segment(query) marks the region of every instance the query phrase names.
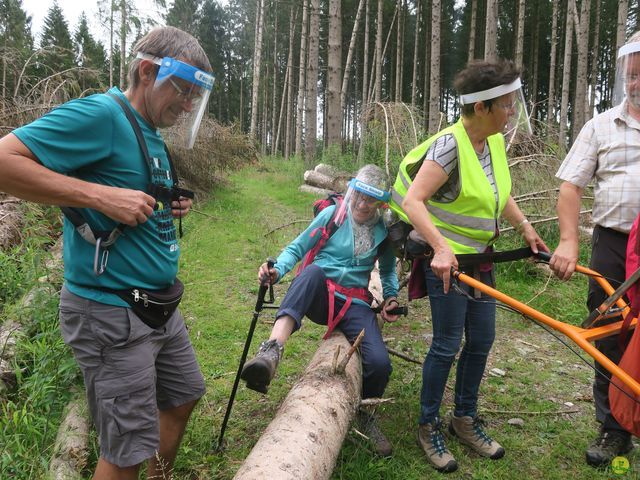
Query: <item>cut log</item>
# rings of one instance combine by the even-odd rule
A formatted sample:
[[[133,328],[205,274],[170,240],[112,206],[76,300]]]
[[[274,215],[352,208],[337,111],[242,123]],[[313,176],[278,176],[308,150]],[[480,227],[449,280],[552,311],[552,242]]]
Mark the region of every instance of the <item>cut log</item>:
[[[88,414],[88,408],[84,396],[80,395],[78,398],[68,404],[64,419],[58,430],[54,448],[54,453],[50,463],[48,478],[52,480],[80,480],[84,478],[80,473],[86,466],[89,453],[88,448],[88,441],[90,425]]]
[[[313,170],[317,172],[333,178],[342,177],[348,179],[352,178],[353,176],[347,172],[340,170],[336,167],[327,164],[319,163]]]
[[[290,480],[315,480],[330,479],[343,441],[360,402],[362,374],[358,353],[348,363],[344,374],[335,374],[332,370],[334,351],[340,346],[342,352],[346,352],[350,345],[342,333],[334,332],[327,340],[322,342],[304,373],[288,394],[275,417],[258,441],[234,477],[235,480],[262,480],[267,479]]]
[[[306,193],[309,193],[318,197],[319,198],[323,198],[325,197],[333,191],[325,189],[324,188],[320,188],[304,184],[299,187],[299,191]]]
[[[341,177],[331,177],[312,170],[309,170],[304,173],[304,180],[306,184],[317,187],[339,192],[345,192],[349,178]]]

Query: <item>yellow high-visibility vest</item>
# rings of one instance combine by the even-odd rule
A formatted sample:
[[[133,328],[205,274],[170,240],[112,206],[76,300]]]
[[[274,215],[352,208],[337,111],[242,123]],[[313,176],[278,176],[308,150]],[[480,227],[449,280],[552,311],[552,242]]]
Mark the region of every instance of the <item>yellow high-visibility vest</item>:
[[[511,192],[511,180],[509,172],[503,135],[499,133],[487,138],[497,190],[497,199],[462,123],[462,119],[431,137],[408,153],[401,163],[395,183],[391,190],[390,208],[397,213],[404,222],[411,223],[401,206],[405,196],[424,160],[427,150],[436,139],[447,134],[452,134],[456,140],[459,166],[460,193],[452,202],[440,202],[430,199],[426,205],[432,221],[446,240],[455,254],[482,253],[497,238],[498,220],[506,204]]]

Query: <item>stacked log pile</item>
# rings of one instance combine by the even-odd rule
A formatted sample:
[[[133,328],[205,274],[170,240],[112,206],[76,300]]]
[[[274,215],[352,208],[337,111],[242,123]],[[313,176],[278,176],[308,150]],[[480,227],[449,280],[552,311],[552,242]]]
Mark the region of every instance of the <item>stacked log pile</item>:
[[[354,176],[327,164],[318,164],[313,170],[309,170],[304,173],[304,179],[305,183],[299,187],[300,191],[313,194],[319,197],[323,197],[332,192],[345,193],[348,181]]]

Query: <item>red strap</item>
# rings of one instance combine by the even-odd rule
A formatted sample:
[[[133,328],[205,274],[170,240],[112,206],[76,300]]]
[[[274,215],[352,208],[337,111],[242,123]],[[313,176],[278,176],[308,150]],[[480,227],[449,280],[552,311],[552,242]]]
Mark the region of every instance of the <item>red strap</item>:
[[[313,238],[319,230],[321,232],[321,236],[318,242],[314,247],[309,250],[303,260],[300,264],[296,272],[296,276],[300,274],[305,268],[313,262],[317,254],[324,246],[327,242],[329,238],[329,233],[327,227],[318,227],[311,232],[310,237]]]
[[[328,315],[327,324],[328,328],[323,338],[323,339],[327,339],[342,319],[350,306],[354,297],[369,303],[371,302],[369,292],[366,288],[354,287],[344,287],[327,278],[328,302]],[[335,292],[337,291],[346,297],[345,303],[336,316],[334,318],[334,312]]]

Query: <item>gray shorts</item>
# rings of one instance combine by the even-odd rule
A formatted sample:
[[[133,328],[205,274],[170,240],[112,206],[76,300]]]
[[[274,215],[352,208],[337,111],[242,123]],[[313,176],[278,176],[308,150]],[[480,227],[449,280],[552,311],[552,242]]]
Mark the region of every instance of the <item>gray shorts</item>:
[[[83,373],[89,408],[99,436],[101,456],[107,461],[120,467],[134,466],[153,456],[159,447],[159,433],[158,410],[170,409],[200,398],[205,393],[205,385],[181,314],[177,310],[164,327],[154,330],[143,323],[130,309],[103,304],[77,296],[63,287],[60,302],[60,324],[64,341],[73,349],[74,355]]]

